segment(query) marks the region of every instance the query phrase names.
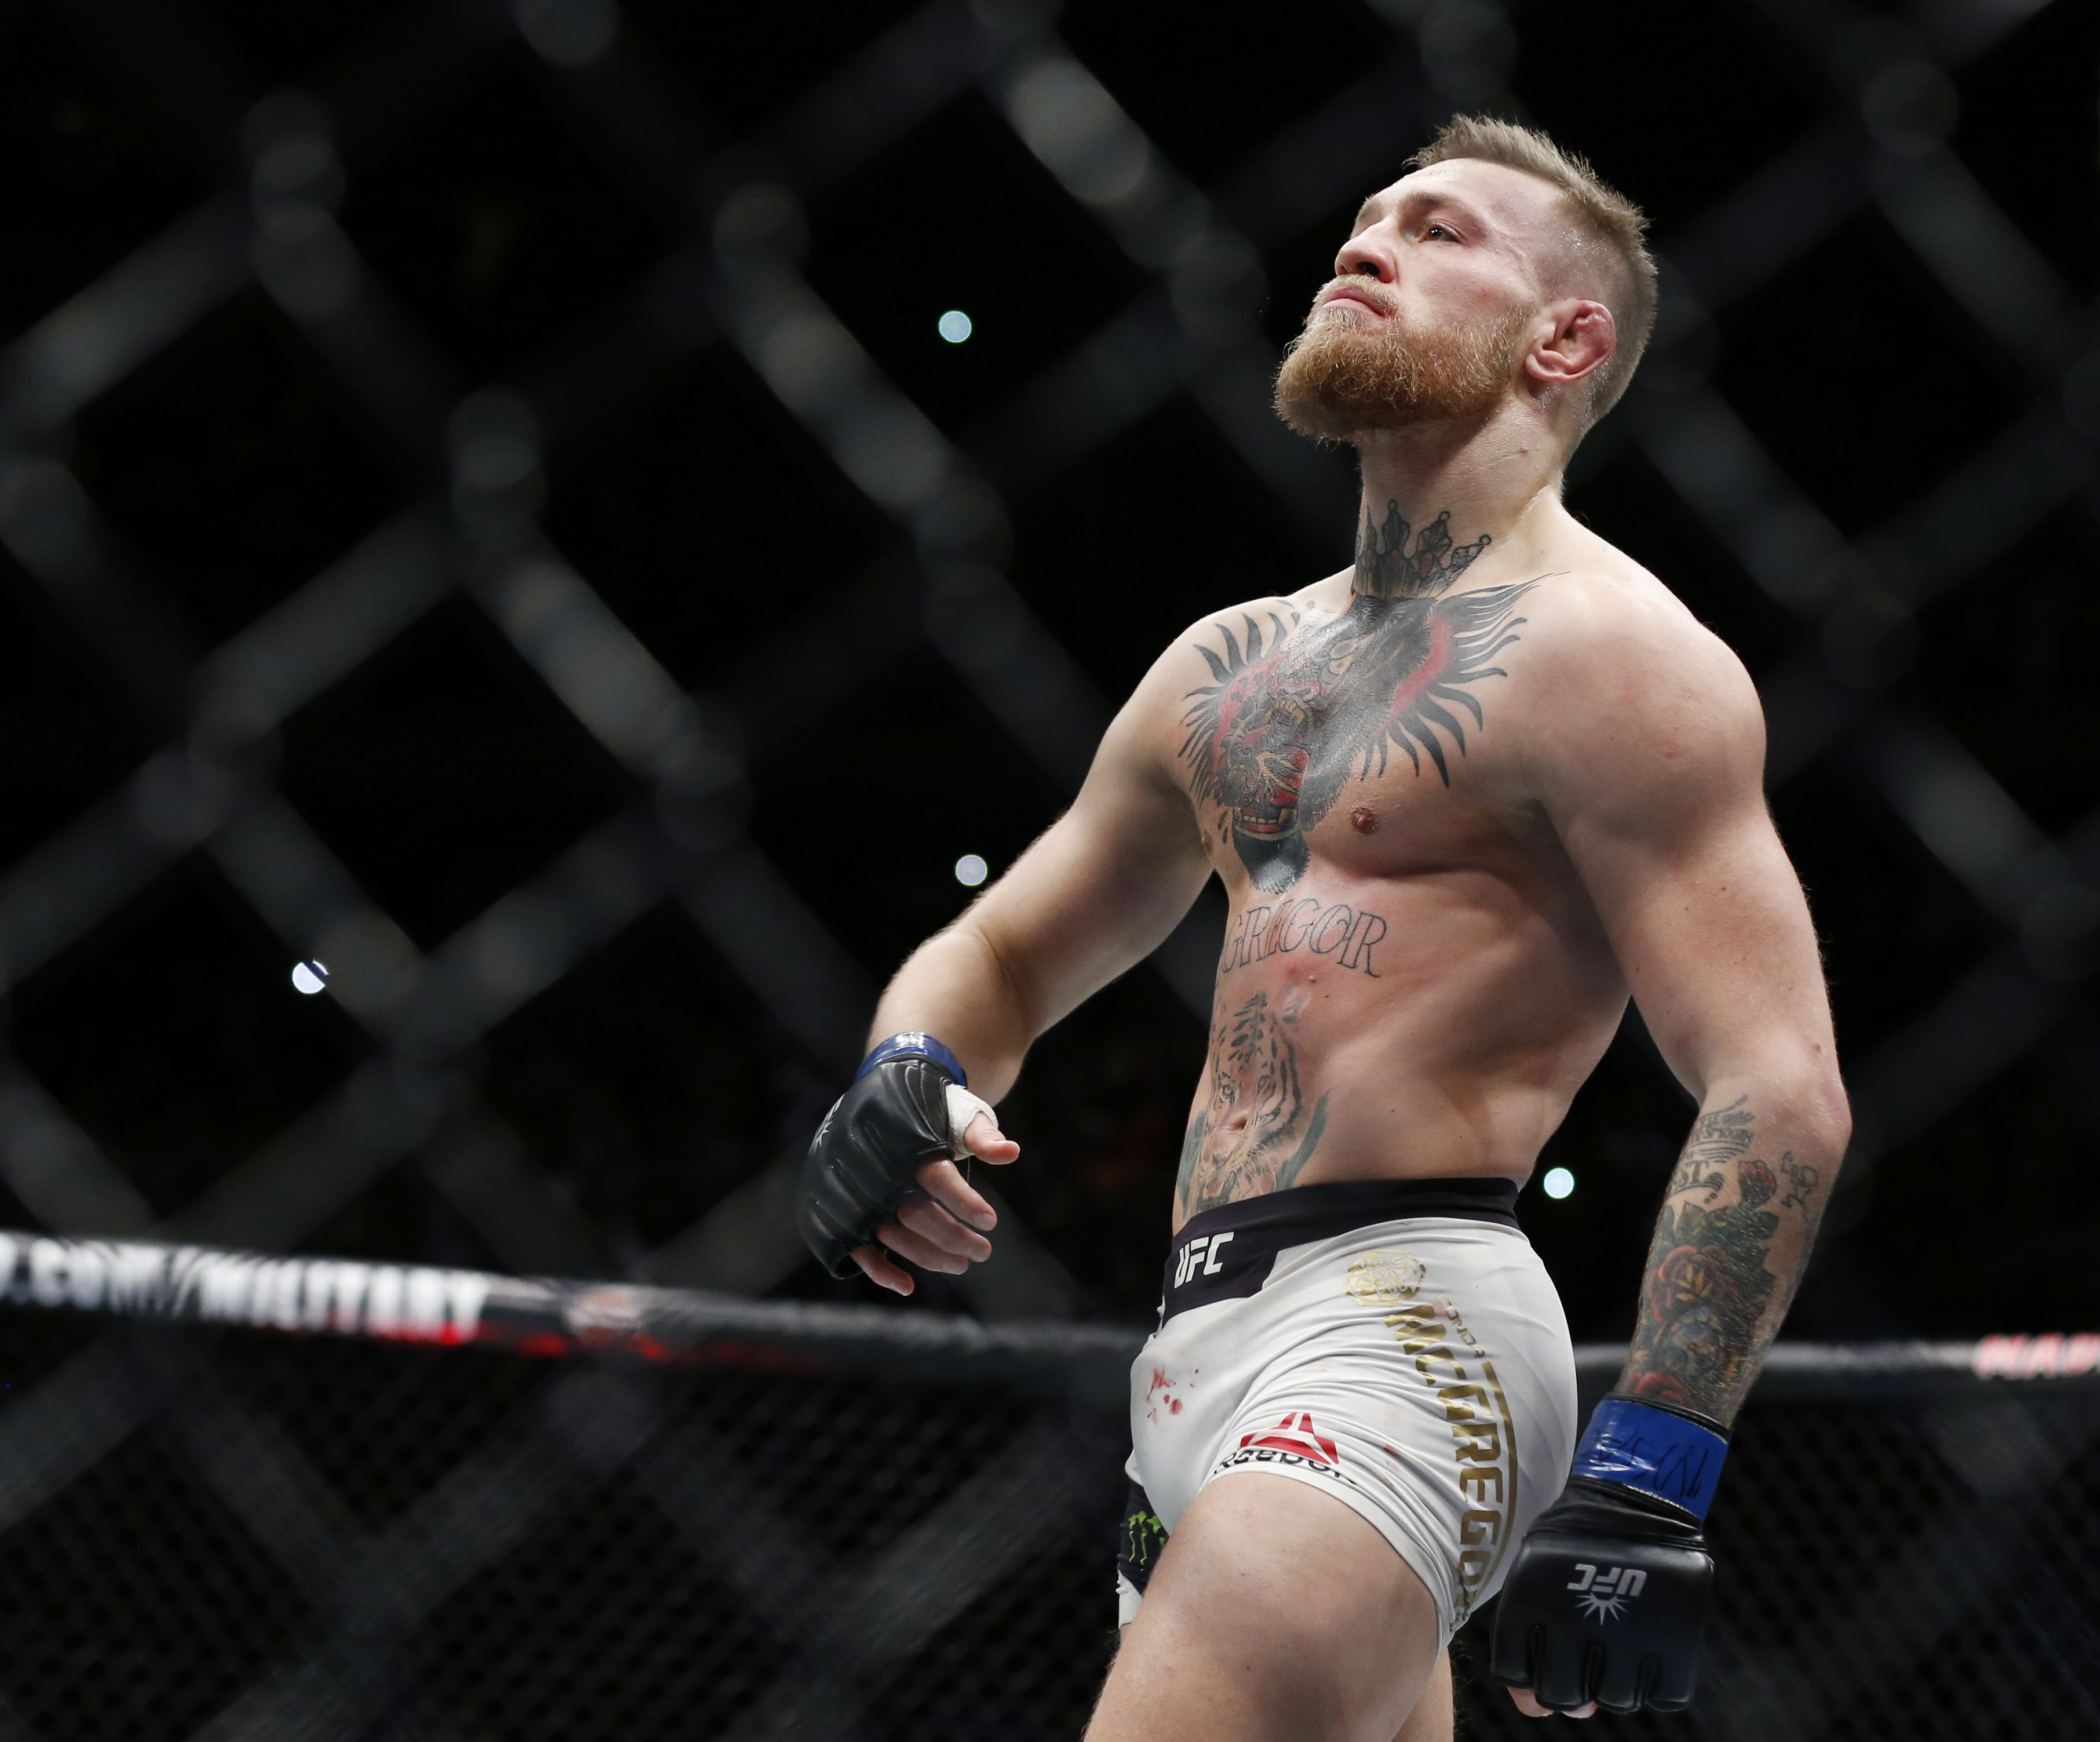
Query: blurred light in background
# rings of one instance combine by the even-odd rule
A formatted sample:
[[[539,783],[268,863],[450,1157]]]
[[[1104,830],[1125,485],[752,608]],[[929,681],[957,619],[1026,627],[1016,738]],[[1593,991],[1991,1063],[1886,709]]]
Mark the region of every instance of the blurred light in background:
[[[1543,1191],[1549,1197],[1558,1200],[1569,1197],[1575,1188],[1575,1176],[1570,1170],[1564,1166],[1555,1166],[1546,1171],[1542,1183]]]
[[[329,972],[324,964],[315,959],[298,963],[291,971],[291,982],[298,992],[310,995],[320,993],[325,989]]]
[[[951,343],[959,344],[969,338],[973,329],[973,322],[967,314],[959,310],[949,310],[938,317],[938,329],[942,337]]]
[[[981,856],[973,853],[964,855],[955,861],[954,874],[958,882],[967,887],[977,887],[985,881],[988,874],[988,862]]]

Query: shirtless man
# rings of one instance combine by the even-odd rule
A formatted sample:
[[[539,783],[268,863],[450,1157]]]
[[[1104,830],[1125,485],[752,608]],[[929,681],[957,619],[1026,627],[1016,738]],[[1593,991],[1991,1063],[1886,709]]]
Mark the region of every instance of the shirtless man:
[[[1015,1158],[992,1114],[1035,1037],[1164,940],[1214,874],[1231,897],[1207,1059],[1180,1161],[1159,1326],[1132,1373],[1132,1500],[1120,1568],[1124,1638],[1088,1735],[1096,1742],[1423,1742],[1450,1736],[1449,1634],[1501,1589],[1493,1668],[1525,1712],[1679,1708],[1689,1700],[1711,1568],[1700,1531],[1727,1431],[1796,1286],[1849,1131],[1814,934],[1762,795],[1762,718],[1744,668],[1655,577],[1570,517],[1560,497],[1567,456],[1624,390],[1652,323],[1654,277],[1637,210],[1538,134],[1461,118],[1365,206],[1277,379],[1278,411],[1296,430],[1358,449],[1364,507],[1353,566],[1295,593],[1220,610],[1176,638],[1110,725],[1079,798],[993,889],[905,964],[880,1002],[875,1052],[814,1142],[801,1204],[804,1233],[829,1265],[910,1294],[910,1264],[954,1273],[989,1255],[993,1212],[945,1157]],[[1700,1112],[1661,1207],[1628,1365],[1577,1445],[1571,1348],[1557,1296],[1511,1214],[1516,1190],[1613,1035],[1630,995]]]

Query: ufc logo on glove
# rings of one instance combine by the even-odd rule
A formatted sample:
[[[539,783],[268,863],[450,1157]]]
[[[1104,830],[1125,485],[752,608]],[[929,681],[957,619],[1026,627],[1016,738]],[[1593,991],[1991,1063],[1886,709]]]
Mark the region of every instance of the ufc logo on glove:
[[[1624,1606],[1639,1594],[1646,1583],[1647,1573],[1640,1569],[1614,1566],[1599,1577],[1595,1563],[1579,1563],[1577,1568],[1578,1577],[1568,1583],[1568,1590],[1581,1594],[1578,1607],[1583,1613],[1601,1619],[1613,1619],[1624,1612]]]

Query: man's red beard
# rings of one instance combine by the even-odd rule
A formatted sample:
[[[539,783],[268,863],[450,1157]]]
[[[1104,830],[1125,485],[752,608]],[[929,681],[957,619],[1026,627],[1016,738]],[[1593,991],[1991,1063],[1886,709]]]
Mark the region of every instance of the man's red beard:
[[[1405,326],[1396,311],[1383,320],[1366,311],[1351,311],[1345,301],[1336,311],[1321,316],[1317,302],[1304,332],[1289,347],[1276,381],[1276,407],[1285,424],[1301,434],[1322,440],[1344,440],[1361,433],[1439,421],[1472,420],[1485,415],[1507,390],[1515,376],[1521,337],[1531,315],[1518,311],[1472,327],[1421,331]],[[1350,291],[1390,310],[1392,303],[1379,288],[1351,284]]]

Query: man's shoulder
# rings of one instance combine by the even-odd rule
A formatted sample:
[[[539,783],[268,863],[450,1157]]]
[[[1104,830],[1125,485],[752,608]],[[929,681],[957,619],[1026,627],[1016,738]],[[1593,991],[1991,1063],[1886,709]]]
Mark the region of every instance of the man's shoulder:
[[[1206,611],[1174,636],[1160,653],[1133,699],[1166,703],[1182,700],[1191,688],[1219,681],[1224,673],[1238,672],[1269,658],[1310,620],[1334,614],[1319,598],[1321,589],[1331,589],[1334,577],[1290,594],[1277,593],[1223,604]]]
[[[1659,801],[1694,806],[1699,792],[1748,791],[1759,785],[1764,748],[1763,713],[1754,685],[1736,654],[1656,576],[1626,558],[1582,564],[1533,589],[1525,602],[1531,659],[1508,668],[1522,690],[1522,763],[1544,795],[1583,805]]]
[[[1309,617],[1333,615],[1332,602],[1323,602],[1323,595],[1339,589],[1346,599],[1348,570],[1290,593],[1276,593],[1221,605],[1206,611],[1177,636],[1167,651],[1189,650],[1204,644],[1216,648],[1228,633],[1242,646],[1251,631],[1255,646],[1273,648]]]
[[[1686,684],[1701,690],[1717,705],[1730,705],[1754,696],[1738,655],[1656,575],[1600,540],[1575,563],[1529,589],[1523,606],[1533,637],[1532,659],[1554,689],[1574,699],[1610,692],[1632,701],[1659,683],[1669,689]]]

